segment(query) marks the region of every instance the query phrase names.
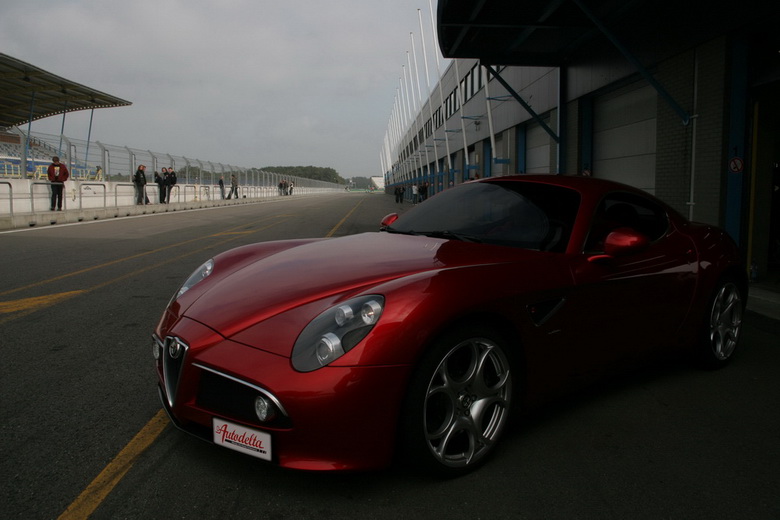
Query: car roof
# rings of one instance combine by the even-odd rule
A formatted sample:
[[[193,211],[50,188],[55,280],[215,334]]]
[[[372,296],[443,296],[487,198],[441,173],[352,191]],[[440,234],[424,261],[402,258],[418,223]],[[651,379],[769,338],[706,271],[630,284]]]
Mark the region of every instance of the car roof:
[[[526,174],[500,177],[490,177],[471,182],[486,182],[490,183],[503,182],[525,182],[540,183],[572,189],[580,193],[586,214],[595,211],[595,206],[606,194],[618,192],[634,194],[654,202],[664,209],[670,218],[680,223],[688,221],[685,217],[669,205],[652,194],[639,188],[614,181],[589,177],[552,174]]]
[[[533,182],[568,187],[582,192],[593,191],[604,193],[612,191],[628,191],[634,193],[640,194],[653,198],[653,196],[645,191],[629,185],[609,180],[590,177],[549,174],[526,174],[509,176],[484,178],[473,182]]]
[[[589,177],[552,174],[525,174],[508,176],[483,178],[472,182],[527,182],[540,183],[572,189],[579,192],[584,199],[597,200],[609,193],[616,192],[630,193],[653,201],[663,207],[668,212],[684,219],[682,215],[656,196],[640,188],[614,181]]]

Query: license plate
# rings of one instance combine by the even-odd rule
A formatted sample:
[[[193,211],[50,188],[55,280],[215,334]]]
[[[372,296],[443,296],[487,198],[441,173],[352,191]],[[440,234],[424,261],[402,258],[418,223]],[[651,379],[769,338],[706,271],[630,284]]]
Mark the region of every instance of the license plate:
[[[256,457],[265,460],[271,461],[271,437],[269,434],[227,421],[213,417],[213,442],[218,445]]]

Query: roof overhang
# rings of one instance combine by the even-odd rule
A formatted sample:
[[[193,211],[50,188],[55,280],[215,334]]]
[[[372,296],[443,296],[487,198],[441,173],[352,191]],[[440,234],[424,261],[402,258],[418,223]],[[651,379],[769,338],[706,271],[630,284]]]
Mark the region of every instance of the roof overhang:
[[[62,113],[90,109],[128,106],[132,103],[63,78],[4,54],[0,53],[0,128],[15,126]]]
[[[547,66],[560,67],[577,61],[579,57],[611,47],[604,35],[609,34],[641,58],[648,57],[651,61],[730,32],[754,26],[775,34],[780,2],[760,0],[744,0],[738,3],[706,3],[659,0],[438,0],[437,29],[439,43],[443,57],[479,59],[483,64],[526,66]]]

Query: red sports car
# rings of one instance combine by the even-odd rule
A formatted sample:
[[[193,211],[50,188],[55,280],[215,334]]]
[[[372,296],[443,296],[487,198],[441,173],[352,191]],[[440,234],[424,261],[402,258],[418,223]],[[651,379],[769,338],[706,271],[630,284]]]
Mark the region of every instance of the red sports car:
[[[385,217],[380,231],[337,238],[265,242],[232,249],[209,260],[189,277],[168,306],[153,336],[161,400],[176,426],[223,446],[287,467],[311,470],[362,470],[386,466],[397,453],[440,473],[456,475],[474,469],[488,458],[513,415],[573,385],[666,352],[691,354],[707,367],[720,367],[730,360],[738,343],[748,283],[738,250],[726,233],[712,226],[689,222],[668,206],[639,189],[593,178],[529,175],[483,179],[446,190],[403,214]]]

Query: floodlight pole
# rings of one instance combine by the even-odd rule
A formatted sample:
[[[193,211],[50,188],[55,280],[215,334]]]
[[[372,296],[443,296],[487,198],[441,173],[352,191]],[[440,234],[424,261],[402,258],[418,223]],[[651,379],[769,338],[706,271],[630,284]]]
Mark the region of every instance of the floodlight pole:
[[[95,108],[91,109],[87,140],[85,155],[85,166],[88,172],[89,171],[89,167],[88,163],[89,159],[89,150],[91,135],[92,126],[93,122],[94,109]]]
[[[20,172],[26,179],[27,173],[27,160],[29,153],[29,149],[31,129],[31,125],[33,118],[34,114],[35,98],[35,91],[33,91],[31,97],[30,111],[30,115],[28,123],[28,129],[25,141],[25,146],[24,153],[22,157],[21,164],[22,172]]]
[[[64,133],[65,120],[67,112],[67,99],[65,102],[63,115],[62,116],[61,130],[59,143],[58,148],[58,154],[59,156],[62,152],[62,144]]]

